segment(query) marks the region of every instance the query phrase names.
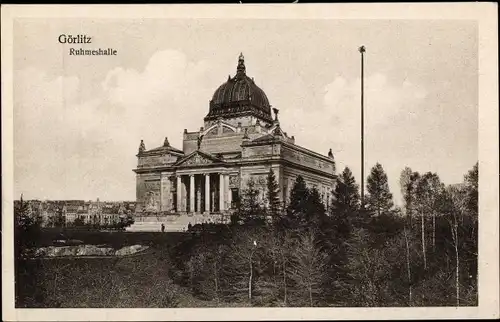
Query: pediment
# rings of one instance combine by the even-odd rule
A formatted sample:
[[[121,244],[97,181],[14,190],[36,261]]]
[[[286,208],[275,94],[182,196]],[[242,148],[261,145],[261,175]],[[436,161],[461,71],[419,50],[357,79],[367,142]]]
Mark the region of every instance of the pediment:
[[[205,165],[224,162],[223,161],[209,154],[199,151],[195,151],[189,155],[179,161],[176,165],[188,166]]]

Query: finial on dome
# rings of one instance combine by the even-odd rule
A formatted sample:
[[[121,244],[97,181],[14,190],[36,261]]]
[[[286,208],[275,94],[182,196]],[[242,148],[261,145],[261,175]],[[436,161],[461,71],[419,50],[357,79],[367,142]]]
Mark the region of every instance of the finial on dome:
[[[139,152],[138,150],[139,154],[140,154],[144,152],[146,150],[145,145],[143,140],[141,140],[139,148]]]
[[[246,70],[244,62],[244,57],[242,53],[240,53],[238,61],[237,72],[237,74],[245,74],[246,72]]]
[[[166,147],[170,147],[170,145],[167,137],[165,137],[163,146]]]

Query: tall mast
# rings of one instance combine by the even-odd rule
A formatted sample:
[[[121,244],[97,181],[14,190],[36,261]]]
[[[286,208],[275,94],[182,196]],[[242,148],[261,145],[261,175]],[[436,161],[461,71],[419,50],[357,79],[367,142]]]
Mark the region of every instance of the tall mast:
[[[361,207],[364,208],[364,60],[365,46],[358,47],[361,54]]]

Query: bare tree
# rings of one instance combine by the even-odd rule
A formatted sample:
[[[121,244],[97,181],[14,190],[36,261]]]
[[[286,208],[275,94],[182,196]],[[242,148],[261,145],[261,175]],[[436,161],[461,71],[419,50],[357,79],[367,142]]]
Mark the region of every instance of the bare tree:
[[[297,240],[294,252],[290,254],[289,276],[294,286],[294,293],[299,295],[298,302],[303,303],[304,297],[300,295],[307,295],[307,301],[310,306],[314,306],[318,299],[322,293],[322,283],[325,278],[326,266],[326,255],[320,249],[317,241],[312,231],[300,233]]]
[[[407,274],[408,282],[409,302],[408,302],[411,307],[413,302],[412,299],[412,285],[411,268],[410,261],[411,263],[410,254],[410,247],[408,237],[408,232],[405,224],[404,228],[404,232],[406,253],[406,260]]]
[[[460,267],[459,238],[458,234],[459,216],[462,216],[464,199],[462,197],[463,193],[457,189],[452,187],[449,191],[451,198],[451,218],[449,218],[449,221],[454,250],[455,252],[455,288],[456,306],[460,306],[460,277],[459,279]]]

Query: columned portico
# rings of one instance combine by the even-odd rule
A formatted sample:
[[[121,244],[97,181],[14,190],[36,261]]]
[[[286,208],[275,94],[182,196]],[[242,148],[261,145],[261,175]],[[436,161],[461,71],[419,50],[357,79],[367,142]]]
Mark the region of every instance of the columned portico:
[[[224,172],[206,172],[202,171],[198,172],[182,172],[175,174],[177,191],[177,205],[176,212],[197,213],[223,212],[231,208],[231,194],[229,188],[229,176]]]

